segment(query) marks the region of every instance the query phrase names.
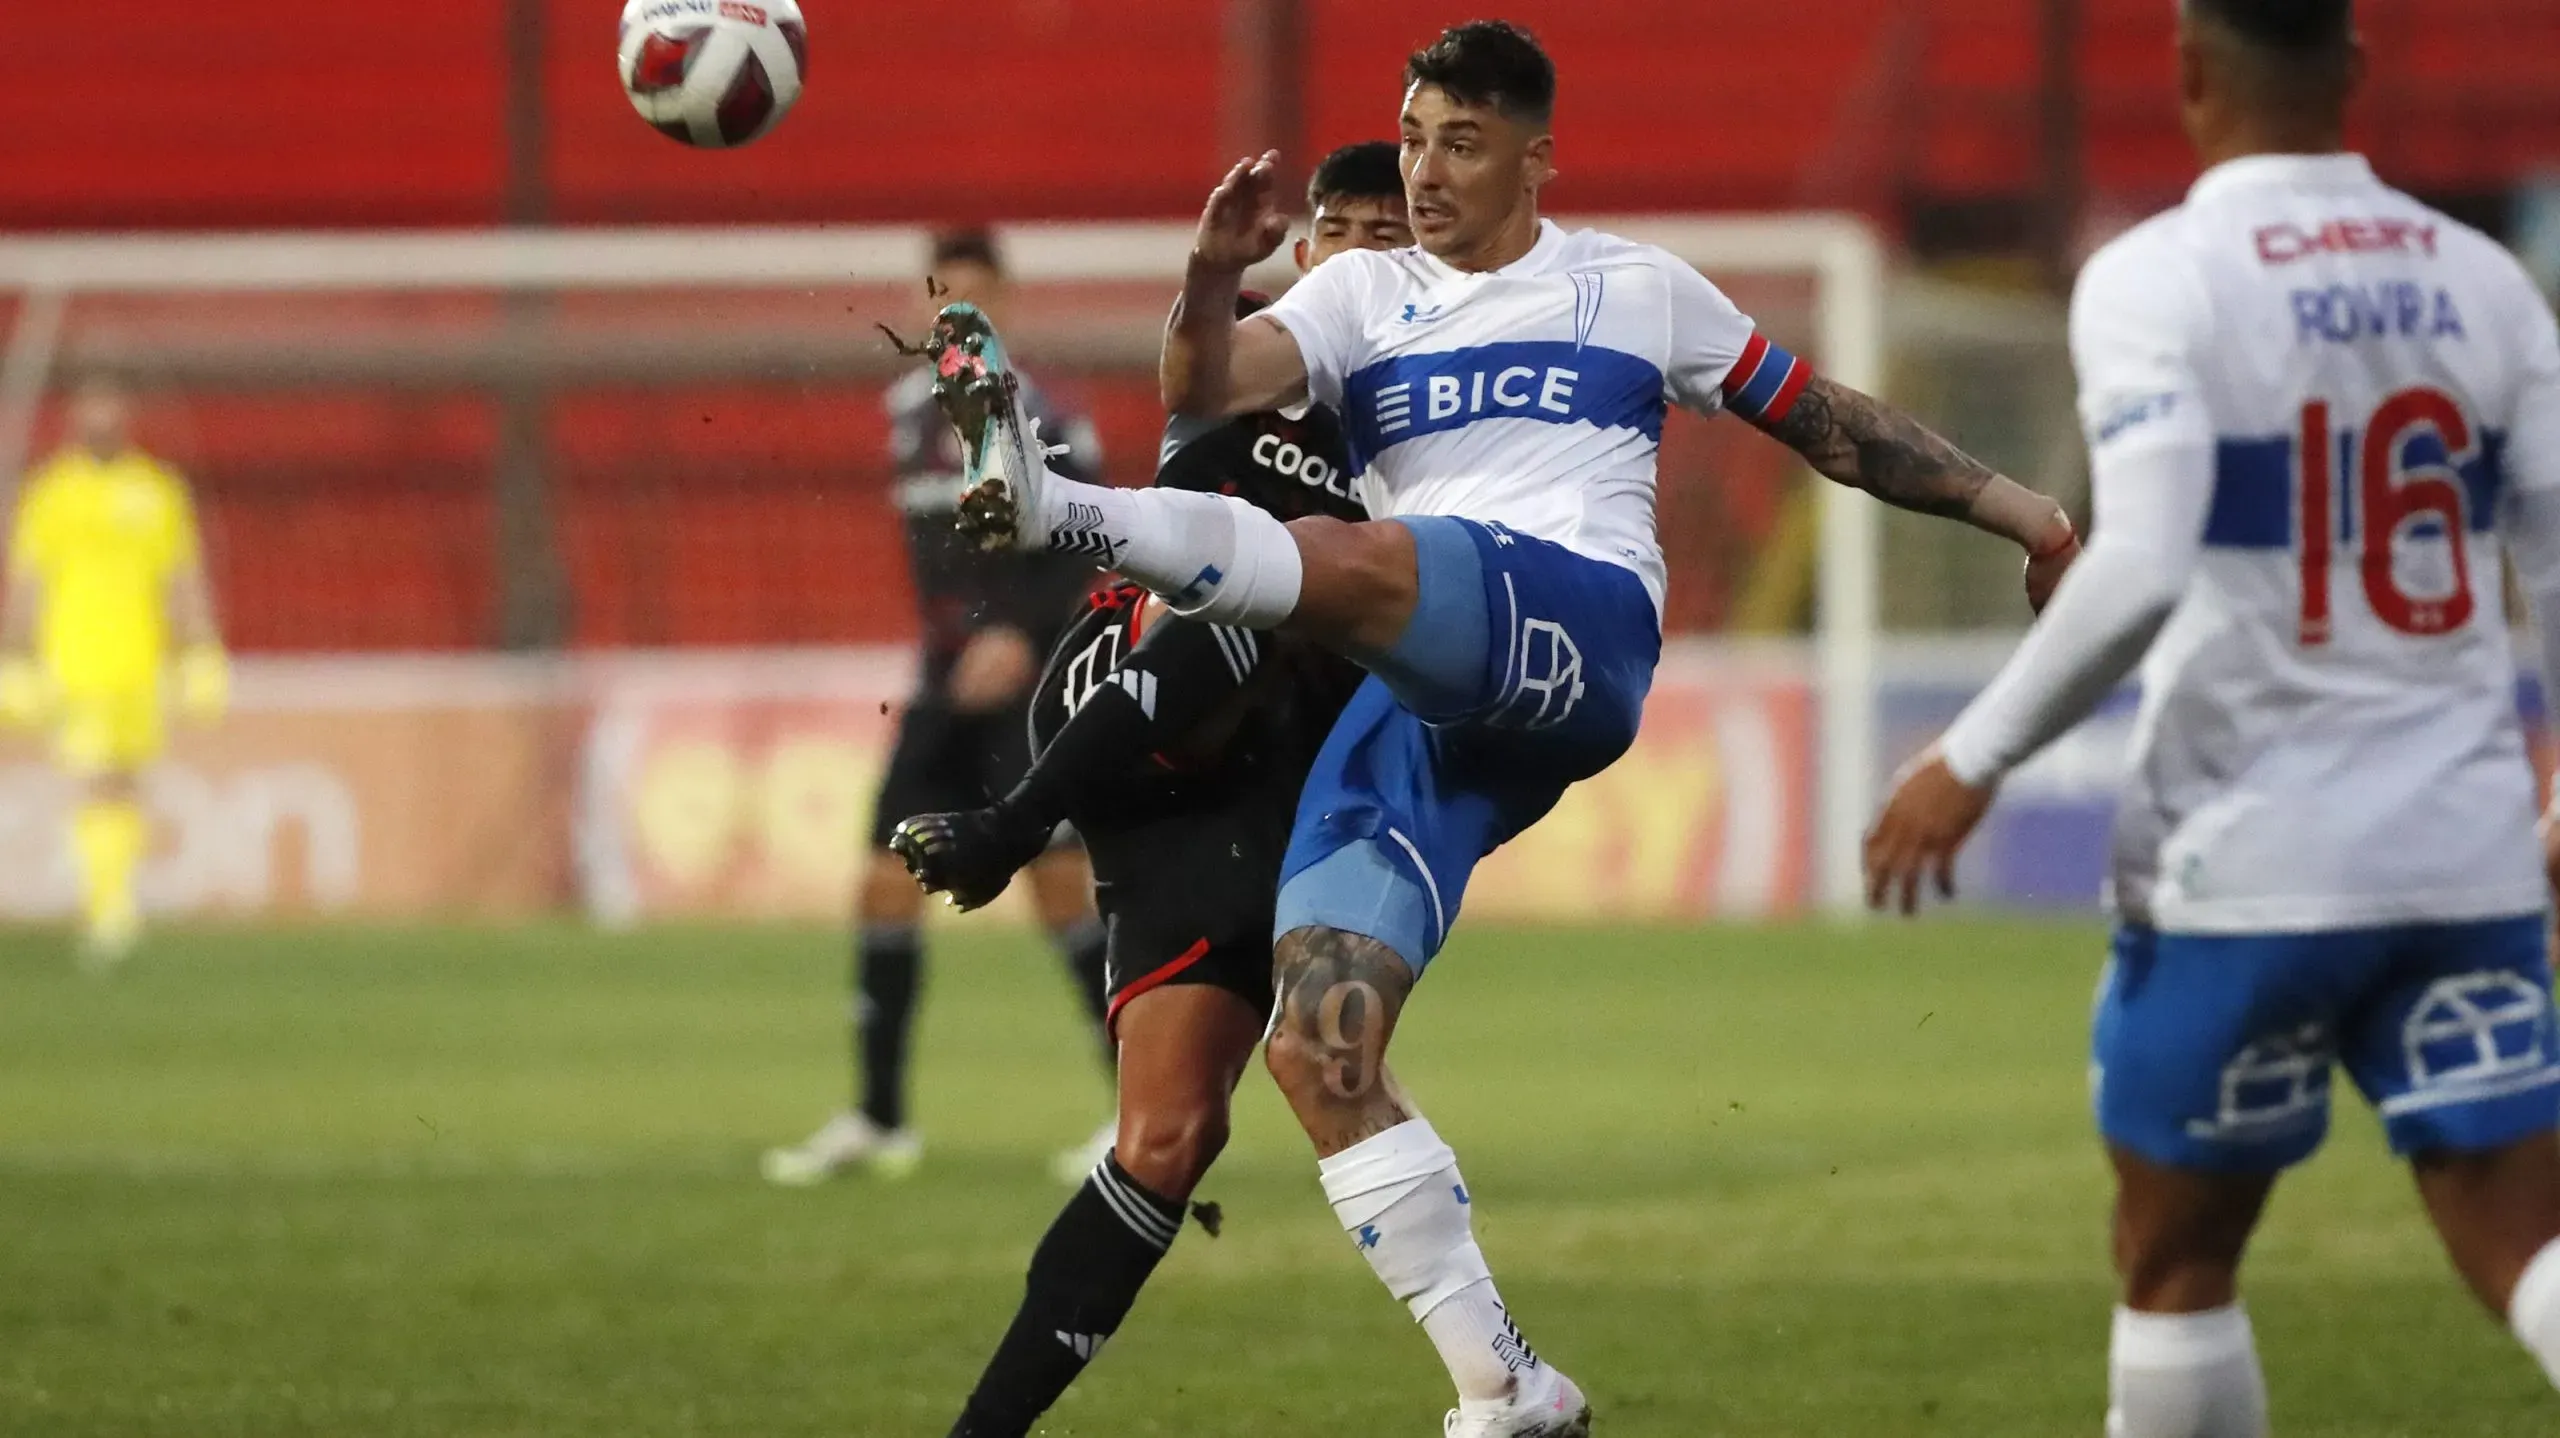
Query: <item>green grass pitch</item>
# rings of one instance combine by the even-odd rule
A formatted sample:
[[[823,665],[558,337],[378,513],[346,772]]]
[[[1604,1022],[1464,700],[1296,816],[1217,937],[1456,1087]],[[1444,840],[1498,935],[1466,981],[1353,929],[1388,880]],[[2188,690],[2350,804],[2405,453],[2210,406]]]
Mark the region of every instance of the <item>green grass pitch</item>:
[[[12,1435],[941,1435],[1011,1309],[1027,1253],[1062,1197],[1045,1165],[1103,1114],[1106,1098],[1053,960],[1024,934],[957,923],[936,932],[921,1043],[926,1166],[912,1180],[776,1192],[755,1179],[756,1150],[812,1127],[842,1091],[843,940],[817,930],[181,932],[160,937],[113,980],[81,980],[52,936],[0,940],[0,1433]],[[2095,1435],[2108,1308],[2103,1173],[2084,1115],[2084,1025],[2099,941],[2093,926],[1947,922],[1915,927],[1465,931],[1414,1002],[1398,1047],[1399,1071],[1465,1162],[1482,1241],[1530,1338],[1591,1391],[1603,1435]],[[1225,1237],[1187,1232],[1117,1341],[1043,1431],[1100,1436],[1436,1435],[1446,1384],[1426,1343],[1333,1226],[1302,1142],[1258,1070],[1242,1094],[1237,1141],[1204,1192],[1226,1208]],[[2330,1150],[2279,1193],[2250,1281],[2281,1434],[2484,1438],[2560,1432],[2560,1397],[2454,1283],[2364,1112],[2345,1111]]]

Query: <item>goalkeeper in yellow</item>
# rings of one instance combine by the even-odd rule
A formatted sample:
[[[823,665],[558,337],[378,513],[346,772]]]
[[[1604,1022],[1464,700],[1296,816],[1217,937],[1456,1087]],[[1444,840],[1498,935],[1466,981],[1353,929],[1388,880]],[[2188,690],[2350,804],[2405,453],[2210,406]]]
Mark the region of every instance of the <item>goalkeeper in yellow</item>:
[[[19,725],[49,729],[57,763],[80,787],[70,832],[82,892],[84,962],[105,966],[122,957],[140,933],[133,876],[150,843],[137,777],[164,749],[170,699],[192,719],[211,723],[228,700],[228,664],[218,636],[189,492],[179,475],[131,444],[129,397],[111,380],[84,382],[71,399],[69,443],[24,479],[10,539],[5,605],[0,605],[0,713]]]

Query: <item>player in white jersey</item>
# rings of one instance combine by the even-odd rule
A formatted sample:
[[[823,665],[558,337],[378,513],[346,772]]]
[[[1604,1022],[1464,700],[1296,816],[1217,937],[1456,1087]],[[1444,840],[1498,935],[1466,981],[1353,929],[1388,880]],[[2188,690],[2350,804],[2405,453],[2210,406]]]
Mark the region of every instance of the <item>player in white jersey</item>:
[[[2545,637],[2547,677],[2560,663],[2560,331],[2517,263],[2489,239],[2388,188],[2343,144],[2344,110],[2362,67],[2349,0],[2185,0],[2180,36],[2185,122],[2209,168],[2182,206],[2128,233],[2088,263],[2073,305],[2072,338],[2093,465],[2095,537],[2016,657],[1900,784],[1868,840],[1870,900],[1911,909],[1924,876],[1947,888],[1949,865],[2004,774],[2078,720],[2141,660],[2142,694],[2111,861],[2117,935],[2095,1022],[2096,1113],[2120,1180],[2109,1434],[2127,1438],[2264,1433],[2266,1395],[2236,1280],[2243,1249],[2277,1173],[2310,1155],[2326,1132],[2331,1070],[2342,1066],[2379,1112],[2463,1278],[2560,1381],[2560,1086],[2545,939],[2547,879],[2534,839],[2534,787],[2517,716],[2501,562],[2510,556]]]
[[[1325,1191],[1346,1231],[1437,1346],[1460,1392],[1448,1434],[1564,1438],[1589,1430],[1583,1395],[1525,1344],[1499,1299],[1469,1223],[1470,1194],[1450,1151],[1386,1072],[1385,1050],[1406,996],[1446,936],[1474,864],[1627,748],[1658,656],[1664,566],[1653,519],[1656,452],[1667,404],[1736,414],[1794,447],[1825,475],[1905,506],[1967,520],[2029,548],[2031,599],[2058,574],[2077,544],[2059,507],[1986,469],[1897,412],[1823,379],[1760,333],[1714,286],[1664,251],[1541,222],[1536,195],[1552,173],[1554,69],[1525,31],[1485,21],[1454,28],[1408,62],[1399,154],[1418,249],[1340,255],[1255,319],[1232,319],[1239,276],[1284,237],[1269,157],[1237,164],[1209,200],[1164,350],[1163,397],[1176,413],[1218,417],[1315,399],[1343,415],[1373,521],[1280,520],[1221,495],[1099,489],[1047,475],[1011,406],[959,410],[977,478],[962,519],[1027,547],[1078,550],[1163,594],[1176,610],[1228,625],[1282,629],[1339,651],[1371,671],[1314,762],[1282,873],[1275,959],[1278,1004],[1265,1059],[1317,1149]],[[951,328],[941,362],[955,399],[1003,392],[989,338]]]

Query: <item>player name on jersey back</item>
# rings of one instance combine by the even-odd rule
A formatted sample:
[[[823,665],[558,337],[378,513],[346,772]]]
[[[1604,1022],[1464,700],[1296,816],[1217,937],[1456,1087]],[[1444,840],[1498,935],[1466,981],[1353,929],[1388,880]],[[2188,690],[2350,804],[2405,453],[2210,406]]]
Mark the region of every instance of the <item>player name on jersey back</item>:
[[[2560,402],[2560,347],[2547,306],[2495,242],[2382,185],[2358,156],[2255,156],[2209,172],[2182,206],[2131,231],[2090,262],[2074,301],[2073,342],[2089,444],[2099,465],[2184,453],[2213,466],[2200,564],[2148,658],[2113,868],[2116,902],[2128,916],[2185,931],[2303,930],[2525,914],[2544,903],[2504,602],[2499,520],[2506,490],[2554,467],[2518,468],[2507,441],[2522,406]]]

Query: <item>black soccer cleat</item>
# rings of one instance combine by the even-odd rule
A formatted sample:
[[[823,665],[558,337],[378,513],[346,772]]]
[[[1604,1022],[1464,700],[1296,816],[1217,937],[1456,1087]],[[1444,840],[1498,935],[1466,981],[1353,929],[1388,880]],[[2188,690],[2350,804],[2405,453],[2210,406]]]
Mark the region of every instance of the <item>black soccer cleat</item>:
[[[1000,897],[1016,873],[1037,858],[1049,845],[1052,831],[1048,827],[1032,828],[1010,820],[1000,808],[990,807],[967,811],[918,815],[901,821],[888,842],[925,893],[943,893],[951,905],[964,912],[980,908]]]

